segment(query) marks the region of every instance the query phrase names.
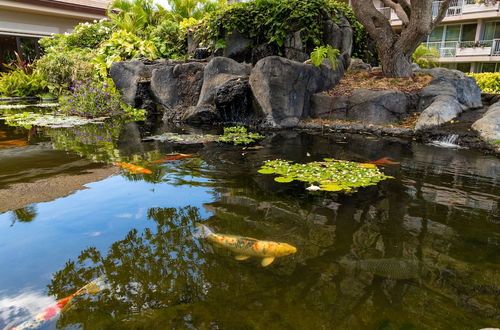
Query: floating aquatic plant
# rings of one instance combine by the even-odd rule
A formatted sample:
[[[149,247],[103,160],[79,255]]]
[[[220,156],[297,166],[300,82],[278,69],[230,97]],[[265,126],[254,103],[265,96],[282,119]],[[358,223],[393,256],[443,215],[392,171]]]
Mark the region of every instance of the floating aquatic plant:
[[[257,133],[249,133],[245,127],[239,126],[232,127],[224,128],[224,135],[217,139],[216,142],[231,143],[237,145],[241,144],[246,145],[254,142],[265,137]]]
[[[359,187],[375,185],[379,182],[392,177],[386,175],[378,170],[377,165],[332,159],[324,159],[324,161],[312,162],[304,164],[299,164],[283,160],[274,160],[266,161],[258,172],[262,174],[277,174],[275,181],[281,183],[289,183],[296,180],[306,182],[311,185],[306,190],[313,191],[318,190],[340,192],[350,192]]]
[[[149,137],[144,139],[146,141],[152,140],[157,141],[177,143],[184,144],[199,144],[213,142],[220,136],[207,134],[206,135],[194,134],[188,134],[166,133],[163,134]]]
[[[57,128],[64,127],[70,127],[88,124],[91,123],[97,123],[101,122],[104,118],[98,118],[90,119],[74,116],[66,116],[55,114],[41,114],[35,113],[25,112],[23,113],[6,116],[4,118],[7,124],[13,126],[18,126],[27,127],[36,126]]]

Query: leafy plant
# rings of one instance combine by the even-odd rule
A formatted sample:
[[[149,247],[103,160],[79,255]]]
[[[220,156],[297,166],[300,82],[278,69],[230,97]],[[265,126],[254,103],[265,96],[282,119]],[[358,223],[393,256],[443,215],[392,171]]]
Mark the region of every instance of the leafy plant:
[[[311,61],[314,66],[319,67],[325,59],[329,59],[330,60],[332,69],[336,69],[338,66],[338,55],[340,55],[340,50],[336,49],[329,45],[325,46],[319,46],[315,48],[310,57],[311,57]]]
[[[412,56],[413,61],[417,64],[422,68],[432,68],[437,66],[440,55],[440,53],[438,49],[434,47],[427,47],[424,45],[420,45],[416,50]]]
[[[224,128],[224,133],[221,137],[216,140],[216,142],[231,143],[237,145],[243,144],[244,145],[252,143],[259,139],[263,139],[265,137],[257,133],[249,133],[245,127],[239,126]]]
[[[324,161],[301,164],[296,164],[290,161],[280,160],[274,160],[266,161],[258,172],[262,174],[277,174],[275,181],[281,183],[289,183],[296,180],[306,182],[311,185],[307,190],[320,190],[337,192],[338,191],[350,192],[360,187],[375,185],[379,182],[392,177],[386,175],[379,171],[376,165],[359,163],[354,162],[330,159],[324,159]]]
[[[102,71],[103,65],[107,68],[111,67],[113,62],[136,58],[145,57],[152,59],[158,58],[159,56],[158,50],[153,42],[149,40],[144,40],[132,33],[122,30],[121,31],[113,33],[111,39],[105,41],[97,51],[98,56],[96,62],[100,65]],[[106,71],[100,73],[106,76]]]
[[[34,70],[32,65],[31,64],[27,62],[22,60],[18,53],[14,51],[15,57],[15,61],[14,61],[10,63],[4,63],[3,66],[12,71],[21,70],[25,73],[28,74],[32,74]]]
[[[32,74],[28,74],[22,69],[18,69],[5,73],[0,73],[0,95],[12,97],[20,97],[35,96],[38,94],[43,92],[47,85],[40,73],[36,72]]]
[[[473,73],[467,74],[470,76],[475,78],[477,82],[478,85],[483,93],[500,93],[500,74],[499,72],[495,72],[493,73]]]

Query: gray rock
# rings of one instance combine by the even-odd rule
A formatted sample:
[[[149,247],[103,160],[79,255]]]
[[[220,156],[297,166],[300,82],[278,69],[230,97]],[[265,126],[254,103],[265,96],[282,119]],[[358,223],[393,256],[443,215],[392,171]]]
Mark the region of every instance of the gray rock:
[[[347,120],[348,97],[344,96],[332,96],[318,93],[311,96],[311,101],[310,118],[317,118],[333,120]]]
[[[393,90],[375,91],[363,89],[356,89],[349,99],[349,108],[347,114],[347,120],[361,121],[365,124],[387,124],[396,122],[404,118],[404,116],[408,114],[407,109],[407,98],[404,93],[398,90]]]
[[[266,43],[258,46],[252,49],[252,53],[251,60],[252,64],[254,65],[260,60],[266,57],[273,56],[275,56],[279,54],[279,50],[277,46],[273,43],[272,44]]]
[[[482,107],[481,92],[474,78],[468,76],[462,72],[443,68],[434,68],[419,71],[431,74],[434,78],[429,85],[423,88],[420,95],[418,110],[423,111],[416,125],[416,129],[428,128],[440,125],[456,117],[464,110],[478,108]]]
[[[435,127],[453,119],[459,115],[463,110],[463,106],[459,103],[456,97],[449,95],[443,94],[445,95],[440,95],[435,98],[434,99],[431,105],[426,108],[421,114],[417,122],[415,129],[418,130]]]
[[[359,59],[352,59],[349,66],[348,71],[355,72],[367,72],[372,70],[371,65],[363,62],[363,60]]]
[[[500,103],[494,103],[489,109],[482,118],[473,123],[472,128],[477,131],[481,138],[487,142],[498,141],[500,140]],[[500,145],[496,143],[498,151],[500,149]]]
[[[193,58],[196,59],[205,59],[211,56],[211,52],[210,52],[209,48],[196,48],[194,51]]]
[[[446,84],[450,84],[456,89],[458,101],[468,109],[478,108],[482,107],[481,92],[479,87],[476,82],[475,78],[470,77],[461,71],[442,68],[435,68],[420,71],[431,74],[435,79],[429,84],[438,84],[442,85]]]
[[[242,35],[236,30],[231,33],[231,34],[227,35],[225,39],[226,45],[223,52],[223,56],[233,59],[239,62],[243,62],[247,59],[251,57],[251,52],[252,40]]]
[[[339,65],[336,71],[324,65],[318,67],[293,61],[277,56],[272,56],[260,60],[254,67],[250,76],[250,83],[253,94],[264,115],[268,124],[272,126],[285,127],[292,127],[298,124],[299,120],[309,115],[310,103],[311,95],[334,87],[339,81],[343,74],[343,60],[339,59]]]
[[[190,107],[183,114],[181,120],[189,124],[196,125],[211,124],[215,122],[220,122],[221,119],[213,105],[202,105],[204,106]]]
[[[250,73],[251,69],[250,65],[241,64],[231,59],[223,57],[215,57],[206,65],[204,72],[203,84],[197,105],[199,106],[209,104],[214,104],[215,99],[217,92],[217,88],[230,80],[237,78],[246,78]]]
[[[411,66],[411,68],[413,72],[417,72],[421,71],[421,70],[420,66],[416,63],[412,63]]]
[[[300,31],[288,35],[285,39],[284,45],[285,49],[285,57],[288,59],[300,62],[306,61],[309,57],[304,51],[304,47],[302,41],[302,35]]]
[[[203,82],[203,76],[206,63],[193,62],[189,63],[178,64],[174,66],[166,66],[153,70],[151,81],[151,90],[156,101],[168,109],[173,109],[181,106],[186,107],[196,105],[199,98]]]
[[[251,110],[252,108],[252,94],[248,78],[235,78],[226,82],[217,88],[215,103],[216,111],[223,122],[249,122],[255,117]]]
[[[342,46],[342,31],[340,27],[331,20],[327,20],[324,24],[323,31],[323,40],[326,44],[331,46],[336,49],[340,49]]]
[[[122,95],[125,102],[132,106],[137,107],[141,101],[138,95],[138,83],[142,81],[149,81],[151,78],[153,70],[169,63],[165,61],[160,61],[150,62],[142,60],[132,60],[134,61],[120,62],[114,62],[110,70],[110,75],[119,91]]]

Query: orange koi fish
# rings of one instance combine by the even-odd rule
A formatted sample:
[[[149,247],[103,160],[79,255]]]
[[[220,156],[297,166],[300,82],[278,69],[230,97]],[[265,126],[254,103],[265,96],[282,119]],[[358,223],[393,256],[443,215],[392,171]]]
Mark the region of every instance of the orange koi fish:
[[[385,157],[374,161],[368,162],[365,164],[383,165],[397,165],[401,163],[399,162],[397,162],[391,161],[391,159],[387,157]]]
[[[89,283],[74,293],[74,294],[59,300],[53,305],[47,308],[33,317],[17,326],[10,328],[11,330],[37,329],[43,326],[43,323],[48,322],[52,320],[62,312],[69,307],[71,302],[74,297],[85,294],[94,295],[107,288],[108,286],[105,282],[105,278],[106,277],[102,276]]]
[[[226,248],[235,253],[235,259],[240,261],[249,259],[251,257],[263,258],[261,263],[263,267],[269,266],[275,259],[277,257],[281,257],[293,254],[297,252],[297,249],[293,246],[286,243],[259,240],[252,238],[230,235],[214,233],[211,229],[204,225],[198,224],[197,228],[198,232],[197,237],[205,238],[212,243]]]
[[[28,142],[26,140],[22,139],[16,139],[18,140],[14,140],[0,141],[0,149],[5,149],[9,148],[27,146],[28,144]]]
[[[134,174],[140,174],[138,173],[145,174],[152,174],[152,171],[148,169],[138,166],[131,164],[119,162],[118,162],[114,164],[125,169]]]
[[[163,158],[158,160],[152,161],[152,163],[159,163],[172,161],[177,160],[179,160],[192,157],[194,155],[192,154],[177,154],[179,155],[175,155]]]

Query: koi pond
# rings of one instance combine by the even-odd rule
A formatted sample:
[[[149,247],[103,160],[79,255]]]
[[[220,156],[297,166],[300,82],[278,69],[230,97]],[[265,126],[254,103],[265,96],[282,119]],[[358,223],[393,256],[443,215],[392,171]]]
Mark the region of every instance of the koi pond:
[[[169,329],[474,329],[500,326],[500,159],[471,150],[441,148],[403,139],[300,131],[259,132],[265,136],[249,146],[225,144],[208,139],[176,141],[179,132],[205,137],[222,133],[222,128],[209,130],[170,126],[159,121],[141,122],[108,119],[79,126],[36,127],[25,124],[12,126],[0,121],[0,328]],[[325,191],[307,183],[273,175],[262,170],[265,161],[279,159],[297,163],[322,162],[325,158],[367,163],[386,157],[392,161],[373,164],[388,178],[373,185],[347,192]],[[286,248],[283,253],[273,249],[278,242]],[[244,253],[247,247],[256,253]]]

